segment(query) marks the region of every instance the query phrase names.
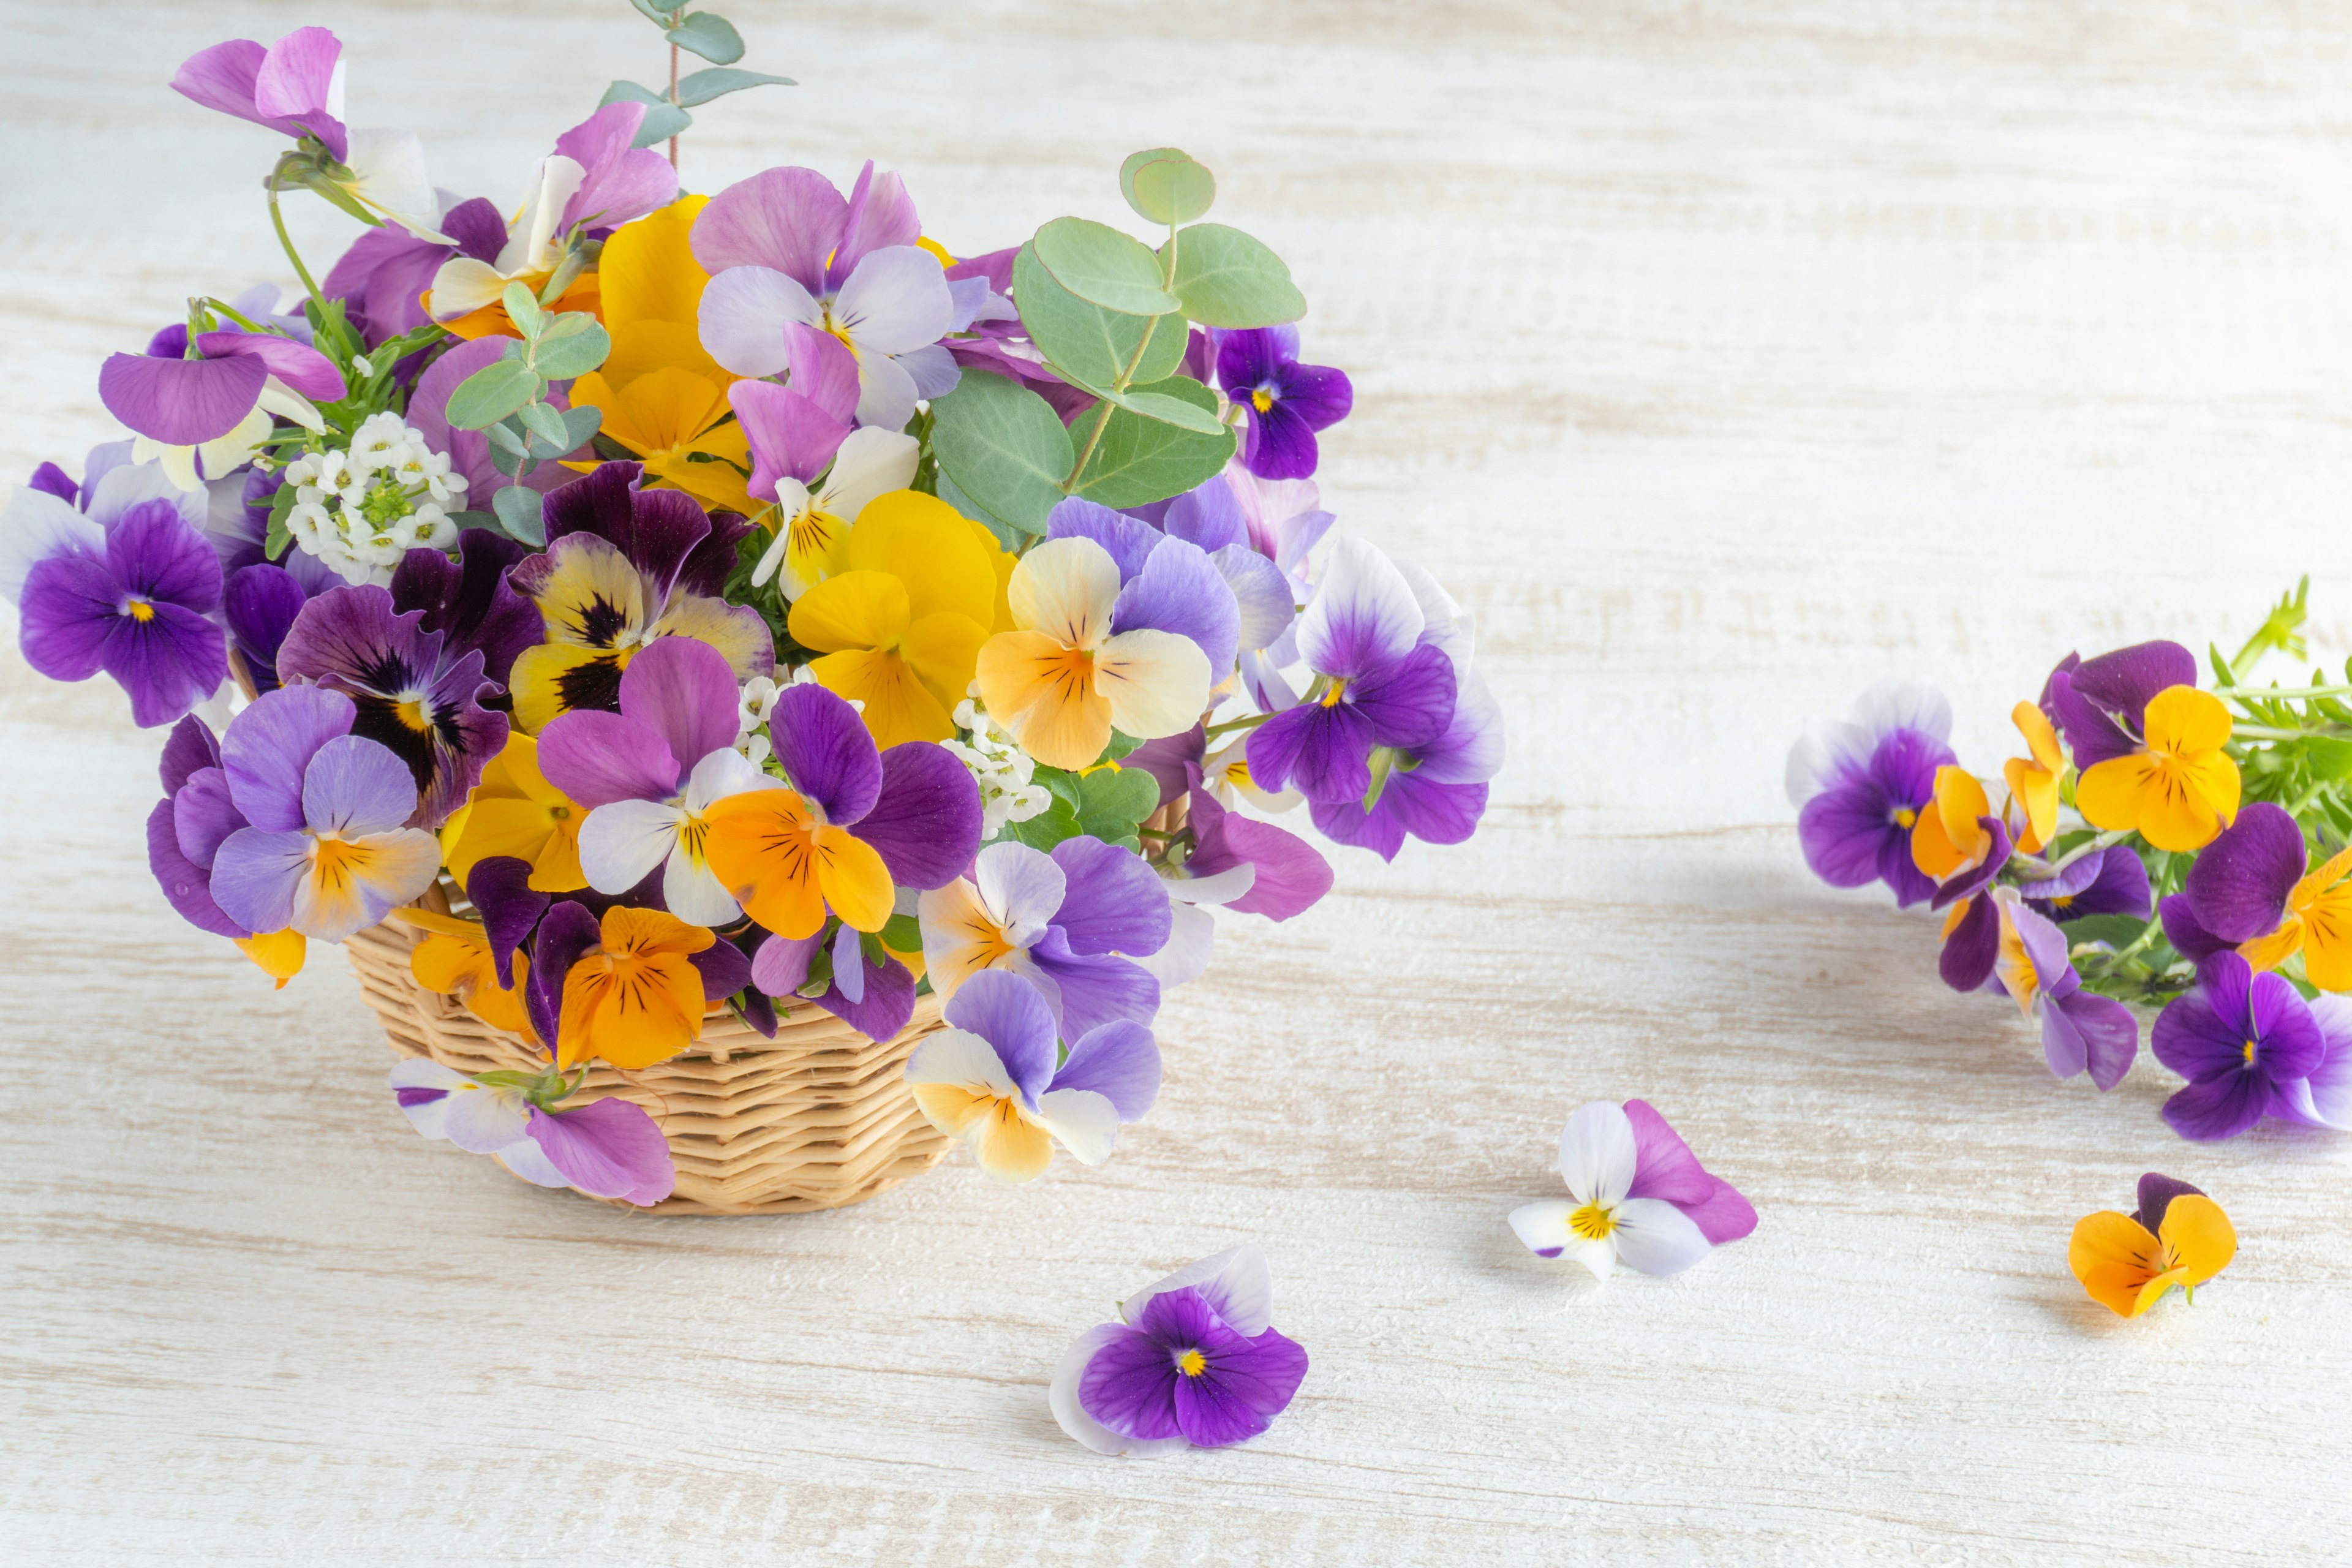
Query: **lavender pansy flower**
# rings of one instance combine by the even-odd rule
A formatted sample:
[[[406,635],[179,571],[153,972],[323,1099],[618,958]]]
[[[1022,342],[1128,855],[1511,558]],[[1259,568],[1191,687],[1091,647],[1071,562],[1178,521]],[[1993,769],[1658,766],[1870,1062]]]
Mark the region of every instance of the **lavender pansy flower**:
[[[1218,382],[1228,397],[1244,410],[1248,423],[1239,458],[1251,472],[1265,479],[1297,479],[1311,477],[1318,464],[1317,433],[1344,418],[1352,409],[1352,386],[1347,375],[1336,368],[1298,363],[1298,332],[1292,324],[1223,332],[1217,346]]]
[[[669,1196],[677,1184],[674,1161],[660,1130],[643,1109],[625,1100],[606,1099],[552,1111],[532,1104],[520,1089],[488,1084],[424,1057],[395,1064],[387,1077],[398,1105],[421,1135],[497,1158],[516,1174],[540,1186],[571,1187],[589,1195],[649,1206]]]
[[[59,547],[30,566],[20,593],[20,647],[31,667],[53,679],[75,682],[104,671],[120,682],[131,699],[134,721],[144,727],[171,722],[213,694],[226,678],[226,637],[211,617],[220,605],[222,577],[215,551],[169,500],[146,500],[128,508],[94,544],[85,528],[59,531]]]
[[[997,1179],[1018,1183],[1033,1179],[1047,1169],[1056,1140],[1084,1164],[1098,1164],[1109,1156],[1120,1124],[1141,1119],[1156,1097],[1160,1079],[1160,1056],[1148,1029],[1131,1020],[1110,1020],[1077,1036],[1065,1055],[1058,1050],[1056,1019],[1037,988],[1017,974],[993,971],[971,976],[943,1009],[948,1027],[926,1038],[906,1063],[905,1075],[919,1108],[939,1131],[968,1143],[981,1167]]]
[[[440,865],[439,847],[431,834],[405,826],[416,810],[417,791],[408,765],[386,748],[351,732],[358,711],[351,697],[313,687],[286,688],[257,699],[233,721],[221,742],[226,803],[246,823],[221,839],[213,862],[209,890],[224,914],[253,932],[293,931],[334,942],[383,920],[389,909],[415,899],[434,880]]]
[[[1392,861],[1408,835],[1434,845],[1465,842],[1474,833],[1487,804],[1488,784],[1503,760],[1502,712],[1478,673],[1470,669],[1461,681],[1452,719],[1439,737],[1421,747],[1396,749],[1376,797],[1370,801],[1315,802],[1309,811],[1317,828],[1335,842],[1368,848]]]
[[[315,432],[325,428],[314,402],[335,402],[348,394],[344,378],[334,363],[312,347],[276,334],[230,331],[207,331],[187,338],[184,329],[166,329],[144,354],[113,353],[100,368],[100,393],[105,406],[137,435],[133,458],[161,460],[166,474],[183,489],[197,489],[204,479],[221,478],[249,460],[279,416]]]
[[[2059,927],[2035,910],[2011,889],[2002,887],[1981,902],[1992,908],[1998,925],[1998,956],[1986,989],[2007,992],[2028,1018],[2039,1018],[2047,1063],[2054,1076],[2064,1080],[2086,1070],[2099,1091],[2111,1090],[2127,1073],[2137,1051],[2137,1020],[2122,1003],[2084,989],[2070,962],[2068,941]]]
[[[2306,1004],[2326,1046],[2326,1057],[2304,1079],[2278,1084],[2269,1113],[2283,1120],[2341,1131],[2352,1131],[2352,997],[2323,993]]]
[[[1049,854],[1013,841],[991,845],[975,858],[971,876],[925,891],[918,901],[928,976],[940,994],[950,997],[985,971],[1003,968],[1036,984],[1070,1040],[1116,1018],[1149,1025],[1159,1008],[1159,983],[1135,961],[1158,952],[1168,941],[1171,925],[1171,903],[1159,878],[1139,855],[1083,835],[1057,844]]]
[[[846,201],[823,175],[805,168],[773,168],[738,183],[714,197],[697,218],[690,237],[696,259],[713,275],[698,307],[701,342],[720,365],[740,376],[770,377],[787,368],[786,326],[795,322],[842,338],[856,355],[859,377],[858,424],[898,430],[912,416],[919,399],[942,396],[955,386],[961,372],[940,339],[957,324],[957,301],[936,258],[915,244],[921,229],[910,199],[896,173],[877,175],[868,161]]]
[[[1297,647],[1321,689],[1308,700],[1275,716],[1251,734],[1247,751],[1249,771],[1260,788],[1297,787],[1310,801],[1360,802],[1371,788],[1370,758],[1376,746],[1412,752],[1439,740],[1451,721],[1456,700],[1456,668],[1444,650],[1423,637],[1429,620],[1406,575],[1374,547],[1353,537],[1340,540],[1320,590],[1297,624]]]
[[[2168,1004],[2153,1026],[2150,1048],[2160,1062],[2190,1080],[2163,1108],[2164,1118],[2181,1136],[2200,1141],[2222,1140],[2248,1131],[2281,1100],[2300,1101],[2294,1088],[2330,1059],[2328,1041],[2306,1004],[2287,981],[2274,973],[2256,973],[2242,955],[2225,951],[2200,966],[2199,985]]]
[[[1937,885],[1914,863],[1911,829],[1933,799],[1937,769],[1957,762],[1948,742],[1951,725],[1950,707],[1940,692],[1926,685],[1884,683],[1863,694],[1848,721],[1815,721],[1791,750],[1787,771],[1788,794],[1800,811],[1799,837],[1809,867],[1830,886],[1850,888],[1882,879],[1905,908],[1935,896]]]
[[[1066,1434],[1097,1453],[1139,1456],[1194,1447],[1224,1447],[1255,1436],[1291,1403],[1309,1367],[1304,1349],[1271,1327],[1272,1287],[1267,1263],[1255,1245],[1244,1243],[1185,1267],[1118,1304],[1119,1321],[1101,1324],[1081,1335],[1057,1366],[1049,1387],[1049,1407]]]
[[[1727,1183],[1708,1173],[1660,1114],[1641,1100],[1623,1102],[1591,1101],[1572,1114],[1560,1138],[1559,1165],[1571,1198],[1528,1204],[1510,1212],[1509,1225],[1530,1251],[1549,1259],[1570,1255],[1604,1282],[1619,1258],[1639,1271],[1663,1277],[1683,1272],[1716,1246],[1747,1237],[1758,1223],[1753,1206]]]
[[[1266,479],[1254,474],[1236,457],[1219,476],[1234,493],[1253,549],[1274,563],[1291,582],[1296,594],[1303,597],[1311,587],[1310,554],[1335,523],[1334,514],[1321,508],[1318,489],[1311,479]]]
[[[683,921],[715,927],[739,920],[742,910],[705,859],[706,813],[716,801],[744,791],[784,787],[736,750],[738,686],[725,658],[704,642],[670,637],[644,648],[619,679],[617,712],[572,710],[551,721],[540,735],[538,763],[547,781],[590,812],[578,839],[582,867],[592,887],[609,894],[621,894],[660,869],[666,908]]]
[[[485,678],[483,651],[463,647],[447,632],[425,630],[425,610],[397,611],[392,592],[373,585],[339,586],[306,603],[278,648],[277,668],[280,681],[309,683],[346,694],[357,707],[352,731],[391,751],[407,768],[418,795],[408,826],[436,828],[465,800],[488,763],[504,747],[509,730],[507,715],[482,706],[497,690]]]
[[[433,450],[449,458],[452,474],[466,479],[467,495],[483,498],[515,481],[499,472],[492,459],[487,437],[481,431],[451,426],[446,413],[449,399],[468,377],[501,359],[508,339],[494,334],[456,344],[438,356],[419,378],[404,417]],[[560,462],[537,463],[519,482],[545,493],[573,487],[583,477]],[[554,391],[545,400],[550,407],[563,412],[571,406],[563,392]],[[568,455],[572,459],[592,459],[594,455],[591,443]]]
[[[1223,680],[1234,668],[1240,642],[1241,611],[1230,580],[1202,546],[1089,500],[1074,498],[1056,503],[1048,517],[1049,539],[1085,538],[1101,545],[1118,567],[1121,586],[1112,612],[1111,636],[1137,630],[1160,630],[1188,637],[1205,654],[1213,683]]]
[[[423,300],[443,263],[463,255],[485,263],[494,262],[507,241],[506,223],[493,202],[477,197],[452,204],[439,213],[437,231],[442,237],[416,234],[399,223],[388,223],[362,233],[320,282],[325,297],[344,301],[347,319],[371,348],[425,325],[429,319]]]

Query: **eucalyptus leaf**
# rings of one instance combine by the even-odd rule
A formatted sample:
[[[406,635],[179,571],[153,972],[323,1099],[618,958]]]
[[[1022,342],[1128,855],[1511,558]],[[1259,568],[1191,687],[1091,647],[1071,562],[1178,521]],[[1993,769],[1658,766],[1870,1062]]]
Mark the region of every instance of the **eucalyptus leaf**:
[[[520,427],[520,415],[511,415],[488,426],[484,433],[494,453],[502,452],[518,458],[527,453],[527,437]]]
[[[534,437],[534,446],[543,443],[559,447],[562,451],[571,449],[564,444],[566,434],[565,422],[562,415],[544,403],[535,402],[524,405],[518,413],[518,416],[527,431]]]
[[[509,281],[502,291],[501,301],[509,319],[526,340],[537,339],[546,325],[546,319],[531,289],[521,281]]]
[[[538,374],[550,380],[563,380],[580,376],[602,365],[611,350],[611,338],[604,329],[592,321],[587,326],[560,337],[545,339],[537,344],[533,362]]]
[[[633,4],[640,13],[655,23],[667,28],[676,13],[673,9],[654,4],[649,0],[632,0]]]
[[[493,497],[494,507],[501,526],[514,538],[535,548],[543,548],[546,542],[543,517],[543,498],[540,491],[520,485],[499,489]]]
[[[1138,826],[1158,808],[1160,791],[1156,778],[1143,768],[1107,768],[1086,773],[1079,780],[1082,800],[1078,817],[1082,830],[1106,841],[1136,847]]]
[[[513,414],[541,395],[541,377],[519,360],[503,358],[466,378],[452,393],[445,414],[450,425],[457,428],[481,430]]]
[[[1177,247],[1172,284],[1189,318],[1204,325],[1225,329],[1255,328],[1294,321],[1306,313],[1306,302],[1279,258],[1255,238],[1225,226],[1202,223],[1181,229],[1168,243]]]
[[[501,528],[500,521],[494,510],[468,510],[448,514],[448,521],[459,530],[479,528],[496,531]]]
[[[1013,271],[1013,293],[1018,301],[1022,322],[1036,347],[1065,377],[1098,395],[1113,388],[1141,346],[1144,355],[1131,380],[1137,383],[1155,382],[1173,373],[1181,363],[1188,330],[1180,314],[1146,317],[1109,310],[1066,290],[1037,258],[1033,246],[1024,244],[1017,254]]]
[[[1111,395],[1110,400],[1119,407],[1155,420],[1204,435],[1213,436],[1226,433],[1226,428],[1212,411],[1179,397],[1140,391]]]
[[[664,95],[633,82],[616,79],[607,89],[600,102],[601,107],[625,100],[646,104],[646,113],[631,147],[644,149],[683,132],[692,122],[692,117],[683,109],[670,104]]]
[[[765,73],[723,68],[711,68],[690,73],[678,82],[677,103],[687,107],[698,106],[728,94],[763,85],[798,85],[793,79]]]
[[[953,392],[933,401],[933,444],[944,479],[997,519],[1027,533],[1043,534],[1051,508],[1065,497],[1060,484],[1070,469],[1074,455],[1069,433],[1045,399],[1003,377],[967,368]]]
[[[1132,154],[1121,167],[1120,188],[1131,208],[1149,221],[1170,226],[1192,223],[1204,216],[1213,204],[1216,188],[1211,171],[1175,149],[1158,149]]]
[[[1030,536],[1025,531],[1013,527],[981,506],[953,483],[943,471],[935,475],[938,498],[966,518],[980,522],[995,539],[1001,547],[1010,552],[1018,551]]]
[[[1103,225],[1074,217],[1055,218],[1039,229],[1031,243],[1038,259],[1060,284],[1074,296],[1113,310],[1141,316],[1159,316],[1180,309],[1180,301],[1161,288],[1161,268],[1151,250],[1131,237]]]
[[[1114,406],[1076,488],[1076,494],[1116,509],[1144,505],[1189,491],[1219,472],[1233,454],[1235,442],[1230,431],[1209,437]],[[1213,408],[1215,395],[1199,383],[1179,375],[1136,390],[1139,393],[1177,398],[1202,408]],[[1077,427],[1087,430],[1096,415],[1091,411],[1080,415]]]
[[[666,38],[681,47],[719,66],[732,65],[744,55],[744,43],[734,26],[713,13],[697,12],[687,15],[678,25],[667,30]]]
[[[563,414],[565,446],[563,449],[566,454],[589,443],[601,427],[603,410],[593,405],[580,405],[572,407]]]

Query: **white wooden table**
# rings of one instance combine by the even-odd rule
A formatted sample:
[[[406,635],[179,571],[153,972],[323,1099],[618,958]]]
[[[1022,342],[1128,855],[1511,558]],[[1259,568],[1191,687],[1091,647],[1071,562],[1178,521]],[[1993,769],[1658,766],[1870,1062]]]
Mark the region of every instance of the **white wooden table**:
[[[1108,1166],[1004,1189],[961,1160],[866,1205],[810,1218],[651,1221],[525,1187],[407,1131],[381,1089],[386,1053],[334,953],[282,993],[166,910],[142,863],[156,747],[110,687],[58,688],[0,664],[0,1559],[12,1563],[1060,1563],[2342,1561],[2352,1374],[2352,1140],[2266,1131],[2216,1149],[2184,1145],[2156,1117],[2173,1080],[2146,1058],[2111,1096],[2052,1080],[2012,1008],[1938,985],[1932,921],[1808,879],[1779,779],[1795,730],[1882,676],[1932,677],[1954,696],[1963,757],[1988,772],[2009,752],[2006,710],[2066,648],[2237,637],[2301,570],[2314,572],[2315,654],[2350,646],[2352,17],[2295,5],[1749,4],[814,6],[734,3],[758,66],[807,84],[715,105],[685,148],[698,189],[779,163],[903,169],[931,233],[964,251],[1009,242],[1064,211],[1116,219],[1118,158],[1173,142],[1215,167],[1223,216],[1275,243],[1309,291],[1308,356],[1350,369],[1359,411],[1326,440],[1326,493],[1347,524],[1433,569],[1482,617],[1481,658],[1511,717],[1511,760],[1474,845],[1341,859],[1335,895],[1298,922],[1231,924],[1212,975],[1165,1009],[1166,1091]],[[462,5],[7,3],[0,7],[2,469],[11,478],[108,435],[94,371],[205,290],[282,276],[257,191],[272,138],[184,104],[163,84],[194,47],[323,22],[348,42],[353,120],[425,130],[440,184],[500,200],[611,77],[656,72],[653,33],[619,0]],[[1044,1388],[1062,1348],[1135,1284],[1246,1237],[1274,1260],[1278,1322],[1314,1359],[1297,1405],[1256,1444],[1146,1462],[1098,1458],[1057,1433]],[[1760,1208],[1760,1229],[1680,1279],[1591,1286],[1521,1252],[1504,1213],[1554,1190],[1553,1140],[1579,1102],[1645,1096]],[[2126,1324],[2085,1300],[2064,1267],[2067,1232],[2157,1168],[2208,1187],[2238,1222],[2241,1259],[2197,1304]],[[298,197],[299,236],[323,266],[351,226]]]

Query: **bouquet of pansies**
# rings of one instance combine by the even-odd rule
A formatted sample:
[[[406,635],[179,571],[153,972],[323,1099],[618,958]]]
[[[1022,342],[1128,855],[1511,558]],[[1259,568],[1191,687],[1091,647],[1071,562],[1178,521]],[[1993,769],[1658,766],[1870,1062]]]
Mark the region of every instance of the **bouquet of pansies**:
[[[1202,972],[1216,908],[1288,920],[1331,886],[1324,858],[1273,816],[1300,805],[1324,837],[1392,858],[1407,837],[1451,844],[1475,830],[1502,749],[1499,714],[1473,668],[1470,621],[1427,575],[1333,528],[1316,489],[1317,435],[1350,410],[1347,376],[1299,360],[1300,292],[1263,243],[1209,221],[1210,171],[1172,149],[1129,158],[1118,184],[1160,245],[1068,216],[1015,246],[960,258],[924,235],[908,187],[867,163],[845,195],[814,169],[774,167],[706,197],[679,190],[676,139],[698,104],[783,79],[732,68],[742,42],[722,19],[635,1],[670,45],[667,92],[623,82],[531,167],[515,205],[436,192],[414,134],[347,128],[340,43],[322,28],[198,52],[172,83],[184,96],[289,139],[266,181],[268,211],[303,292],[210,296],[100,371],[100,397],[131,437],[94,448],[78,479],[45,463],[0,518],[0,592],[19,607],[26,660],[58,680],[110,675],[142,726],[170,726],[146,848],[172,906],[285,984],[307,952],[394,919],[415,928],[414,979],[536,1047],[540,1070],[468,1075],[421,1058],[393,1073],[411,1120],[532,1180],[649,1205],[672,1190],[662,1132],[627,1100],[573,1100],[592,1060],[633,1071],[689,1049],[719,1006],[771,1035],[780,1011],[812,1005],[884,1041],[935,991],[950,1024],[907,1068],[921,1111],[1000,1176],[1034,1176],[1057,1141],[1092,1163],[1157,1093],[1160,996]],[[318,280],[276,220],[288,191],[311,190],[368,226]],[[715,62],[679,79],[680,49]]]
[[[2233,659],[2210,649],[2211,688],[2200,689],[2197,658],[2176,642],[2147,642],[2086,659],[2070,653],[2011,714],[2023,751],[1987,780],[1959,765],[1949,745],[1950,707],[1927,686],[1881,686],[1864,696],[1847,722],[1818,721],[1791,752],[1787,780],[1808,865],[1833,887],[1885,882],[1904,907],[1924,902],[1943,914],[1940,974],[1953,989],[2003,991],[2040,1026],[2049,1067],[2062,1079],[2084,1072],[2102,1091],[2122,1080],[2139,1049],[2135,1005],[2161,1006],[2149,1038],[2157,1060],[2187,1079],[2162,1115],[2185,1138],[2231,1138],[2265,1119],[2352,1130],[2352,668],[2339,685],[2315,672],[2307,687],[2254,686],[2243,677],[2270,650],[2302,658],[2306,583],[2281,602]]]

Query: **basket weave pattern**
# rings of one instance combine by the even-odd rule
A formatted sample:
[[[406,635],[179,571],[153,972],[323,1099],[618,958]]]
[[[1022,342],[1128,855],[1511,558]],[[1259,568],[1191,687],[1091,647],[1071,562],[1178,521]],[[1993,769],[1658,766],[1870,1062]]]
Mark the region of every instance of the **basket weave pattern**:
[[[950,1142],[922,1116],[902,1075],[905,1064],[920,1039],[941,1026],[940,998],[926,994],[907,1027],[889,1041],[875,1042],[811,1003],[795,1005],[781,1019],[774,1039],[763,1038],[721,1007],[707,1015],[700,1044],[677,1057],[626,1076],[601,1065],[591,1069],[577,1097],[582,1103],[615,1095],[643,1106],[666,1133],[677,1167],[677,1191],[647,1213],[715,1215],[793,1213],[835,1207],[868,1198],[932,1166],[945,1155]],[[424,990],[411,974],[414,930],[388,923],[354,935],[342,944],[394,1050],[404,1057],[425,1056],[457,1071],[539,1070],[545,1056],[516,1035],[495,1029],[467,1011],[457,998]]]

